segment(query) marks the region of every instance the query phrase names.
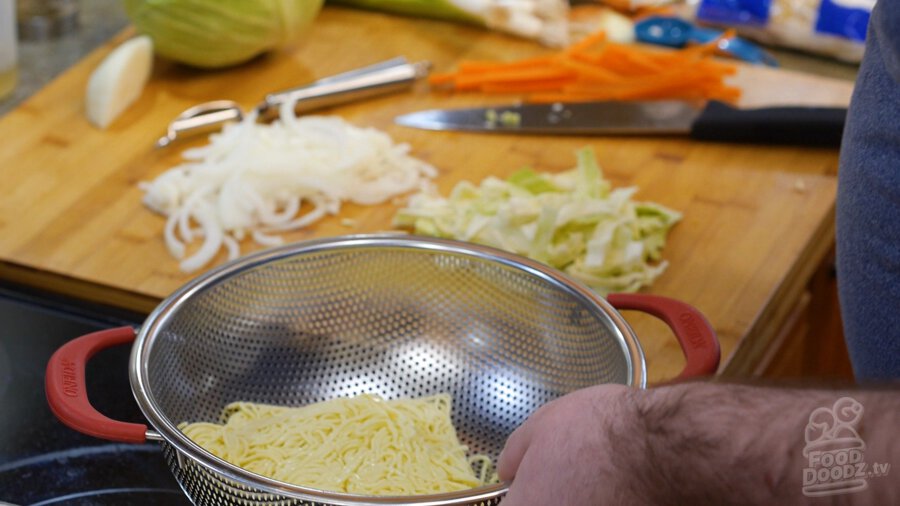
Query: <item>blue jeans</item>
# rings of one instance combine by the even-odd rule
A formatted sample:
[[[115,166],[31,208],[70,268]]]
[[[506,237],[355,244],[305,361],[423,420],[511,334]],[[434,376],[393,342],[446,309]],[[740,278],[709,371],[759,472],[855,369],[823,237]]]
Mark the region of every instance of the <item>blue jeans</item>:
[[[837,281],[846,340],[855,375],[861,380],[900,379],[900,0],[879,0],[870,18],[865,57],[861,64],[850,106],[841,149],[836,210]]]

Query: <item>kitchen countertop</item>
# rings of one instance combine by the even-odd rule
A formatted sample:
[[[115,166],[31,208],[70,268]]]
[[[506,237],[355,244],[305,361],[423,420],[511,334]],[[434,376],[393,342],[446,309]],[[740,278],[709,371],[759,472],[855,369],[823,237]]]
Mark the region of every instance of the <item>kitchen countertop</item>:
[[[850,81],[855,80],[858,70],[858,65],[834,60],[826,57],[813,55],[792,50],[775,48],[770,50],[777,59],[782,68],[800,71],[827,77],[842,79]]]
[[[400,54],[432,60],[437,68],[448,68],[461,58],[534,55],[536,45],[448,23],[407,19],[330,7],[319,20],[309,41],[293,53],[276,54],[221,73],[201,74],[161,65],[139,103],[108,131],[98,131],[86,125],[81,104],[86,77],[121,35],[88,56],[0,120],[0,134],[10,139],[0,147],[0,168],[7,183],[0,192],[0,278],[145,312],[188,279],[166,253],[161,240],[161,220],[141,206],[136,184],[177,161],[179,151],[153,152],[151,143],[174,115],[199,101],[227,97],[251,105],[264,92]],[[686,219],[676,227],[664,253],[671,267],[649,291],[675,297],[697,306],[714,324],[723,345],[723,371],[745,372],[764,351],[833,241],[833,203],[837,150],[780,147],[720,146],[677,139],[534,138],[411,131],[393,124],[393,115],[425,107],[464,105],[475,97],[444,97],[419,90],[340,108],[346,119],[383,129],[443,170],[439,185],[443,192],[460,179],[478,180],[489,174],[500,176],[524,165],[555,171],[571,167],[573,151],[587,143],[594,146],[605,171],[615,185],[638,185],[641,197],[684,210]],[[845,105],[850,82],[748,67],[740,72],[751,105],[821,98]],[[369,209],[349,205],[343,215],[285,238],[289,241],[312,237],[383,230],[390,222],[391,206]],[[652,381],[669,378],[679,371],[680,350],[658,327],[628,317],[645,346]],[[346,28],[369,26],[348,42]],[[353,217],[354,227],[343,226],[341,217]]]

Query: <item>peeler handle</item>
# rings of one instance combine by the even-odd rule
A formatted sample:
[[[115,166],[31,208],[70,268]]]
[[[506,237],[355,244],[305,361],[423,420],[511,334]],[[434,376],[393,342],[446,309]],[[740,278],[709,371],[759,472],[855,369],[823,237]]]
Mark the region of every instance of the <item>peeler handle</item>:
[[[86,391],[85,370],[87,362],[99,351],[114,346],[133,342],[136,336],[135,329],[126,326],[90,333],[67,342],[52,355],[47,366],[45,380],[45,391],[50,408],[56,417],[67,426],[82,433],[107,440],[131,443],[144,443],[147,438],[147,425],[117,421],[109,418],[99,412],[91,405]]]
[[[617,293],[607,295],[607,301],[617,309],[624,310],[638,310],[659,318],[671,328],[681,347],[687,363],[677,379],[683,379],[714,374],[717,370],[720,358],[720,347],[714,330],[706,318],[694,307],[684,302],[661,296],[645,294]]]
[[[268,94],[257,107],[260,117],[264,118],[278,114],[282,105],[286,103],[292,104],[295,112],[304,112],[398,91],[409,87],[416,81],[427,75],[431,65],[426,61],[410,63],[400,59],[393,59],[386,62],[361,69],[318,80],[308,85]]]

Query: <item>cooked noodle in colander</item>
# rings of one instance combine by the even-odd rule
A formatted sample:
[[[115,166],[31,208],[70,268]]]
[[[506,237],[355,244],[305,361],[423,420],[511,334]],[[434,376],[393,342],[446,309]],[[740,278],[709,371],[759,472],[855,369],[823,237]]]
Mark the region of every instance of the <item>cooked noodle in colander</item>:
[[[340,398],[301,407],[287,407],[241,402],[227,404],[222,413],[223,424],[201,422],[180,424],[179,428],[196,443],[224,460],[258,474],[285,482],[323,490],[369,495],[414,495],[440,493],[473,488],[487,483],[491,459],[480,454],[467,459],[467,448],[459,442],[450,415],[452,398],[448,394],[412,399],[387,400],[375,395],[366,394],[348,398]],[[476,475],[473,464],[481,470]]]

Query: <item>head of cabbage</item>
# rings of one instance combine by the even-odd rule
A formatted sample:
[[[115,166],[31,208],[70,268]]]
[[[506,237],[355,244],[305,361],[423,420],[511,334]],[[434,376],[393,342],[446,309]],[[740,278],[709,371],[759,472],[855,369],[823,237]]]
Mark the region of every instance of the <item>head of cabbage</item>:
[[[284,46],[306,32],[321,9],[324,0],[124,0],[126,13],[138,31],[151,37],[155,52],[161,56],[192,66],[204,68],[218,68],[242,63],[264,52]]]

